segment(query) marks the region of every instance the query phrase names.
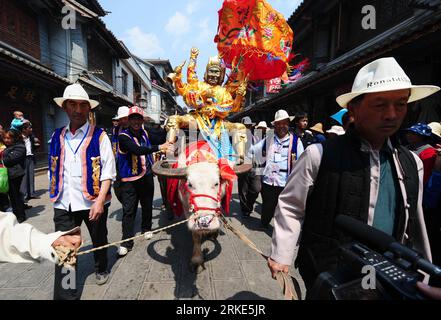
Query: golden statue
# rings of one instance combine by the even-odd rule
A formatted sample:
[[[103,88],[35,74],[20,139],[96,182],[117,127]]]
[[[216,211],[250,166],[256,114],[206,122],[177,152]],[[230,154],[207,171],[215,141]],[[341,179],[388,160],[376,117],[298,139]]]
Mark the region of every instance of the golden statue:
[[[239,158],[243,161],[244,157],[246,140],[246,127],[243,125],[229,122],[224,119],[231,113],[237,112],[241,110],[246,92],[247,82],[246,78],[240,81],[231,77],[225,86],[222,86],[225,76],[225,68],[218,57],[212,57],[207,65],[205,74],[204,81],[199,81],[196,74],[197,57],[200,51],[196,48],[192,48],[191,52],[190,61],[187,71],[187,83],[182,82],[182,70],[186,62],[177,67],[167,78],[174,86],[178,94],[182,96],[187,106],[193,110],[188,114],[181,116],[177,115],[168,117],[166,128],[168,132],[168,141],[175,142],[179,129],[188,128],[196,130],[198,129],[209,135],[213,135],[220,139],[223,130],[227,130],[231,135],[233,139],[233,144]]]

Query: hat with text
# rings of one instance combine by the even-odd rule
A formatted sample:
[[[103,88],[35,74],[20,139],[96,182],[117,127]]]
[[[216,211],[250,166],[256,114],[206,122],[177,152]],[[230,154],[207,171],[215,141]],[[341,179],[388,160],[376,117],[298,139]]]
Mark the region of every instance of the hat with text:
[[[396,60],[392,57],[387,57],[376,60],[361,68],[356,77],[353,84],[352,91],[349,93],[341,95],[336,99],[338,104],[343,108],[347,108],[348,103],[358,96],[369,93],[374,93],[390,91],[410,89],[411,93],[408,102],[409,103],[425,98],[440,90],[440,88],[436,86],[425,85],[421,86],[417,86],[412,84],[410,79]]]

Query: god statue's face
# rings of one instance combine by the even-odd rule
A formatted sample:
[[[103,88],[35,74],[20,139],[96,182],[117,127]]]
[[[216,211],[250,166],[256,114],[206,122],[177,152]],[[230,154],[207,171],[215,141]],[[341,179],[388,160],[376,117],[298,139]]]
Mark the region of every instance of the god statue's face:
[[[178,126],[177,119],[174,117],[170,117],[167,122],[166,127],[168,129],[172,129],[177,127]]]
[[[221,71],[219,68],[212,66],[214,67],[210,67],[207,72],[207,83],[213,86],[220,85],[221,77]]]

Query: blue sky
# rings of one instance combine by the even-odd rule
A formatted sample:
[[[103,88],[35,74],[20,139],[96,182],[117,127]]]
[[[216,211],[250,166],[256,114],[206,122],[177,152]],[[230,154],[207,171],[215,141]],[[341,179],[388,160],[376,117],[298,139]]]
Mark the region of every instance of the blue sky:
[[[194,46],[199,48],[201,52],[198,61],[198,73],[201,78],[209,58],[217,54],[216,46],[213,40],[217,30],[218,18],[217,12],[222,6],[222,0],[99,0],[105,10],[110,12],[104,19],[107,26],[118,38],[122,40],[132,53],[143,58],[154,58],[169,59],[173,68],[189,58],[190,49]],[[270,4],[287,18],[291,15],[302,0],[267,0]]]

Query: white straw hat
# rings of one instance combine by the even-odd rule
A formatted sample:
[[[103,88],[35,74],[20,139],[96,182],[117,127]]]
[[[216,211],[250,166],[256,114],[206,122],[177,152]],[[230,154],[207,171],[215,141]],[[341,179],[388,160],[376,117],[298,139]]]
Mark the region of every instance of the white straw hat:
[[[322,123],[319,123],[315,124],[312,128],[311,126],[310,130],[323,134],[324,134],[323,125]]]
[[[333,127],[329,130],[325,132],[329,133],[333,133],[336,134],[340,136],[345,134],[345,131],[343,127],[339,126],[331,126]]]
[[[256,129],[260,129],[258,128],[264,129],[268,129],[268,127],[266,121],[261,121],[256,127]]]
[[[247,125],[253,126],[256,124],[254,123],[253,123],[251,118],[247,116],[248,117],[244,117],[241,122],[242,124]]]
[[[432,130],[432,134],[438,136],[440,139],[441,137],[441,124],[438,122],[433,122],[428,125]]]
[[[346,108],[349,102],[358,96],[368,93],[373,93],[407,89],[411,89],[411,94],[408,101],[410,103],[427,97],[440,90],[440,88],[436,86],[428,86],[430,85],[418,86],[412,85],[411,81],[399,64],[393,57],[379,59],[372,62],[363,67],[358,73],[354,81],[351,92],[337,97],[337,102],[341,107]]]
[[[63,97],[54,98],[55,103],[59,106],[62,107],[64,102],[67,100],[84,100],[89,102],[92,109],[98,106],[99,102],[95,100],[90,99],[89,96],[85,90],[81,85],[76,83],[77,84],[73,84],[66,87],[64,92]]]
[[[275,120],[272,122],[270,123],[273,125],[277,122],[278,122],[289,119],[291,121],[293,121],[295,117],[293,116],[289,116],[289,114],[284,110],[278,110],[275,116]]]
[[[129,107],[125,106],[121,106],[123,107],[119,107],[118,110],[117,118],[118,120],[129,116],[129,111],[130,111]]]

